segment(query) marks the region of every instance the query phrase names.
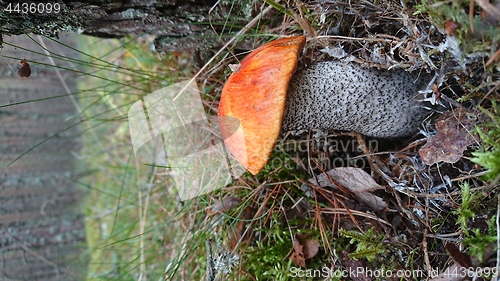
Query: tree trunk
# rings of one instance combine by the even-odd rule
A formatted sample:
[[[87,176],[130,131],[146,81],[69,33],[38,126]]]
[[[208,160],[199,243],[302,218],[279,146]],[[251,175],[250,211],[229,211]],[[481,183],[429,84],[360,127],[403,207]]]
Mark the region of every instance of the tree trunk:
[[[88,0],[90,1],[65,1],[51,2],[60,4],[60,13],[33,13],[7,12],[9,3],[0,1],[0,6],[5,14],[0,14],[0,44],[3,35],[15,35],[31,33],[54,37],[57,37],[60,32],[80,33],[107,38],[121,37],[127,35],[138,35],[149,34],[156,37],[155,46],[157,51],[183,51],[211,47],[219,40],[213,31],[224,31],[235,32],[234,26],[244,26],[252,16],[254,10],[253,1],[221,1],[216,5],[217,1],[198,0],[184,1],[170,0],[156,1],[152,0],[146,1]],[[226,25],[229,18],[230,26]],[[15,6],[10,4],[11,10]]]
[[[75,113],[75,109],[62,84],[63,80],[70,89],[74,89],[74,79],[68,79],[70,74],[61,70],[62,80],[59,79],[55,70],[50,68],[32,68],[33,72],[29,78],[22,79],[15,74],[20,67],[19,60],[14,61],[3,57],[0,60],[0,243],[0,280],[83,280],[86,268],[85,234],[83,220],[83,212],[79,207],[82,194],[75,186],[75,159],[71,154],[79,149],[78,141],[74,137],[78,131],[69,128],[71,118]],[[43,50],[33,41],[25,36],[17,36],[9,39],[13,45],[34,51],[29,53],[7,45],[1,50],[2,56],[13,57],[25,57],[29,60],[51,64]],[[49,50],[57,51],[56,44],[45,40]],[[64,43],[71,46],[75,43],[65,37]],[[65,56],[77,56],[66,52]],[[22,104],[15,104],[23,101],[30,101]],[[52,98],[46,100],[34,101],[45,98]],[[18,159],[24,152],[28,153]]]

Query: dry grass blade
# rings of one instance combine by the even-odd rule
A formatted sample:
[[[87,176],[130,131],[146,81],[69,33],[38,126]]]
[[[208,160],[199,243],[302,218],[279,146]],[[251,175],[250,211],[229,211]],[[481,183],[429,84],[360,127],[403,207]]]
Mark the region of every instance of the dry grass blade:
[[[349,208],[344,202],[344,201],[333,194],[332,193],[333,201],[332,200],[329,196],[325,196],[325,194],[321,188],[321,187],[313,185],[314,186],[316,191],[319,193],[331,203],[334,207],[338,207],[337,201],[338,202],[344,207],[352,221],[353,221],[361,232],[363,232],[362,228],[352,214],[350,209]],[[321,167],[317,162],[315,159],[311,159],[318,167],[323,174],[327,174]],[[336,183],[336,184],[339,188],[343,188],[341,184]],[[348,191],[348,194],[350,191],[344,187],[344,190]],[[328,179],[334,181],[332,180],[334,179],[330,178]],[[317,199],[316,197],[316,201],[317,203]]]
[[[313,38],[317,36],[316,32],[309,21],[305,16],[303,10],[303,4],[299,0],[295,0],[296,6],[298,9],[300,15],[299,15],[292,9],[288,11],[294,16],[294,18],[303,30],[306,31],[309,36]]]
[[[498,49],[488,60],[485,65],[485,66],[489,66],[496,60],[500,57],[500,49]]]
[[[355,210],[346,211],[348,210],[341,208],[330,208],[324,207],[326,208],[318,208],[317,212],[324,214],[344,215],[355,216],[366,218],[384,224],[388,226],[392,226],[392,224],[380,218],[375,215]]]
[[[493,16],[498,19],[500,19],[500,9],[490,3],[489,1],[485,0],[475,0],[476,3],[488,14]]]

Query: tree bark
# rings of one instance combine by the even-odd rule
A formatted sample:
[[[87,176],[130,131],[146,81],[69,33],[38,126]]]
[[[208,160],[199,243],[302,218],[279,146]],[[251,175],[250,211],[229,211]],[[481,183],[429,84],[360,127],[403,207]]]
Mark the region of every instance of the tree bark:
[[[78,133],[67,120],[73,120],[75,109],[60,80],[52,68],[33,68],[30,78],[21,79],[15,72],[21,67],[18,60],[13,65],[13,60],[3,57],[0,60],[0,244],[0,280],[83,280],[86,272],[86,258],[85,233],[81,205],[82,191],[75,186],[75,159],[71,152],[77,152],[80,145],[74,137]],[[1,54],[7,57],[25,57],[30,61],[35,61],[51,64],[38,44],[26,36],[17,36],[8,40],[14,45],[34,51],[25,53],[21,48],[5,46]],[[61,70],[62,78],[70,89],[75,87],[68,71]],[[57,51],[57,44],[45,40],[49,50]],[[75,44],[66,37],[60,41],[70,46]],[[75,57],[76,54],[65,53],[66,56]],[[61,67],[68,66],[61,63]]]
[[[242,26],[251,18],[254,11],[253,1],[221,1],[216,5],[217,1],[198,0],[184,1],[169,0],[157,1],[153,0],[145,1],[90,0],[88,1],[56,1],[61,6],[59,14],[6,12],[9,3],[0,1],[0,8],[4,11],[0,15],[0,44],[3,35],[15,35],[31,33],[53,37],[57,37],[61,32],[80,33],[107,38],[114,38],[129,35],[137,35],[150,34],[156,37],[155,46],[157,51],[183,51],[210,47],[217,37],[213,31],[229,30],[235,26]],[[229,17],[231,26],[226,26]]]

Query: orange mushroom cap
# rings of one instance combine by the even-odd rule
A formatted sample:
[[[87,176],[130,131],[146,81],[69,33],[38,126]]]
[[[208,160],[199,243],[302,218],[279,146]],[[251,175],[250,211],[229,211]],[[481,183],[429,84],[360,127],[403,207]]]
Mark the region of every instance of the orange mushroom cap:
[[[224,87],[221,94],[218,116],[222,136],[228,149],[238,162],[254,175],[258,173],[266,164],[281,130],[288,85],[297,65],[298,57],[305,44],[306,38],[302,35],[274,40],[256,49],[241,61],[239,69],[231,74]]]

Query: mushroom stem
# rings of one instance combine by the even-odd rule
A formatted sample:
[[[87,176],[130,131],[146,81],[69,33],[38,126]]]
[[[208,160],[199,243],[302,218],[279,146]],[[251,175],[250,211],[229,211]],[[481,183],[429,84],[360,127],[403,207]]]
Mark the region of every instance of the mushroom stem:
[[[323,61],[296,72],[291,79],[287,93],[285,113],[282,127],[282,131],[319,129],[354,131],[371,137],[388,138],[403,137],[414,133],[426,115],[428,111],[417,105],[415,98],[417,90],[425,86],[426,79],[418,79],[418,76],[402,71],[395,71],[368,69],[363,68],[356,64],[331,61]]]

